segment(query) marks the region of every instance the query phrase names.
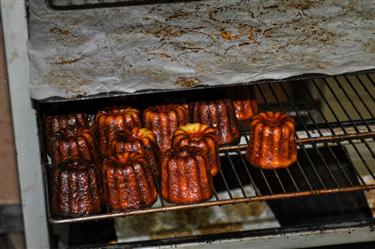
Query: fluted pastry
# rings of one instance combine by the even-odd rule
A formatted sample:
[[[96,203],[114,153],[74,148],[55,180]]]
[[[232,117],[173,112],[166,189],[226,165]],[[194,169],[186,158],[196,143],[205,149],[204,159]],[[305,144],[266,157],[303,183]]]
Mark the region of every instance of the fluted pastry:
[[[50,189],[50,203],[53,216],[66,217],[77,217],[91,215],[100,212],[102,208],[102,198],[100,180],[96,166],[96,165],[87,161],[82,160],[78,161],[67,161],[51,168],[49,181]]]
[[[160,105],[148,107],[144,112],[144,126],[154,132],[156,136],[157,142],[162,153],[169,149],[171,147],[171,143],[172,137],[175,131],[181,126],[187,124],[189,120],[188,109],[186,105],[171,104],[167,105]]]
[[[113,212],[121,211],[125,211],[139,209],[149,207],[157,200],[157,192],[150,167],[144,156],[133,152],[125,152],[123,156],[123,161],[119,162],[116,158],[112,157],[106,159],[103,164],[103,177],[106,203]]]
[[[255,116],[252,121],[250,127],[250,139],[246,156],[251,165],[264,169],[274,169],[287,167],[296,162],[297,158],[297,150],[295,138],[295,125],[294,120],[285,113],[275,112],[263,112]]]
[[[160,176],[160,165],[159,161],[160,157],[160,150],[157,144],[155,134],[146,128],[139,128],[137,127],[132,129],[132,130],[129,134],[122,131],[117,131],[113,136],[113,140],[111,141],[113,154],[119,162],[124,162],[124,152],[136,152],[141,154],[145,157],[155,176]]]
[[[187,146],[180,148],[174,148],[166,151],[162,158],[162,165],[161,190],[163,199],[169,202],[177,204],[189,204],[202,202],[211,198],[213,190],[212,176],[210,172],[206,154],[202,149],[191,146]]]
[[[193,122],[198,123],[202,123],[217,129],[218,139],[219,145],[233,144],[238,143],[240,138],[240,134],[238,125],[238,121],[235,115],[233,104],[230,99],[224,99],[222,100],[206,101],[198,102],[191,104]]]
[[[96,120],[97,127],[99,134],[99,144],[101,153],[106,157],[111,156],[111,145],[110,143],[113,138],[112,136],[115,131],[124,131],[130,133],[134,127],[141,127],[140,115],[138,110],[130,107],[113,107],[102,110],[97,113]]]
[[[236,116],[238,120],[242,121],[246,120],[250,120],[255,115],[258,113],[258,108],[257,103],[255,99],[243,99],[239,100],[234,100],[233,103],[235,111]]]
[[[49,147],[51,154],[52,163],[55,165],[68,160],[79,160],[84,159],[90,161],[97,161],[98,156],[96,147],[96,143],[93,135],[90,129],[79,129],[74,136],[66,132],[62,131],[54,135],[51,139]]]
[[[175,147],[180,148],[186,146],[192,146],[200,148],[206,153],[210,170],[211,175],[214,176],[218,173],[220,165],[220,161],[218,148],[217,135],[215,129],[206,125],[197,123],[190,123],[180,127],[174,134],[172,141],[172,147],[175,148]]]

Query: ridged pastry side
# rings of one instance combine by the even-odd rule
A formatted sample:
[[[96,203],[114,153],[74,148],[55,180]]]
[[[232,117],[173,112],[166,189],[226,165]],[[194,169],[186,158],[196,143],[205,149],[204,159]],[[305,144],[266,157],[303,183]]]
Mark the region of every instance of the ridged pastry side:
[[[189,204],[202,202],[211,198],[213,193],[212,175],[210,173],[206,155],[200,148],[186,146],[179,149],[170,149],[162,156],[162,166],[161,189],[163,199],[169,202],[177,204]]]
[[[255,116],[252,121],[250,127],[250,140],[246,156],[251,165],[265,169],[274,169],[287,167],[296,162],[297,158],[297,148],[295,138],[295,125],[294,120],[285,113],[275,112],[264,112]]]
[[[122,131],[131,132],[132,128],[137,127],[141,127],[140,115],[138,110],[130,107],[113,107],[106,109],[102,110],[97,113],[96,120],[97,127],[99,134],[99,144],[102,155],[106,157],[111,156],[111,147],[110,143],[113,138],[112,135],[115,131]]]
[[[238,143],[240,138],[240,134],[238,125],[238,121],[235,115],[233,104],[230,99],[222,99],[224,100],[206,101],[198,102],[191,104],[193,122],[198,123],[202,123],[217,129],[218,141],[219,145],[222,145]]]
[[[200,148],[206,153],[211,175],[213,176],[217,175],[220,166],[220,162],[216,130],[203,124],[195,123],[191,123],[180,127],[174,134],[172,141],[172,148],[180,148],[186,146],[192,146]]]
[[[144,157],[139,154],[131,152],[125,152],[123,156],[123,160],[121,163],[112,157],[105,160],[103,164],[103,177],[105,193],[105,197],[107,204],[112,211],[125,211],[150,207],[157,200],[157,191],[151,171]]]
[[[144,126],[154,132],[156,136],[157,142],[162,153],[171,148],[171,143],[172,137],[175,131],[181,126],[187,124],[189,120],[188,109],[186,105],[171,104],[169,105],[161,105],[148,107],[144,112],[143,118],[144,118]]]
[[[85,216],[100,212],[102,207],[101,188],[98,172],[94,164],[83,161],[69,161],[52,168],[50,172],[50,203],[53,216],[70,217],[76,217]]]
[[[97,152],[95,139],[92,133],[89,129],[81,129],[77,131],[75,136],[67,135],[64,131],[53,136],[50,142],[49,149],[51,153],[52,164],[56,165],[65,161],[70,160],[80,160],[97,161],[98,156]]]
[[[155,134],[149,130],[145,128],[140,128],[136,127],[128,134],[122,131],[114,132],[112,143],[111,141],[113,155],[121,162],[124,162],[123,156],[125,152],[136,152],[142,154],[146,159],[151,169],[155,176],[160,176],[160,165],[159,160],[160,154],[160,150],[157,144]]]
[[[234,100],[233,103],[234,108],[237,119],[241,121],[248,120],[249,120],[255,116],[258,112],[258,106],[256,100],[250,99],[245,99],[243,100]]]

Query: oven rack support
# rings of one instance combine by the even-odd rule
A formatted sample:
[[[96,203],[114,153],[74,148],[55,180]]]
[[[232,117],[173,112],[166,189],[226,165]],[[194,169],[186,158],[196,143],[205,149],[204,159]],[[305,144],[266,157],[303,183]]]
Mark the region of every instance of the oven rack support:
[[[243,129],[240,145],[233,145],[220,148],[222,166],[215,182],[224,187],[220,191],[228,197],[219,197],[217,186],[214,191],[214,196],[210,201],[191,205],[172,205],[165,203],[160,195],[157,204],[150,208],[127,212],[113,213],[106,211],[100,214],[86,217],[57,219],[49,215],[49,222],[56,224],[61,224],[106,219],[125,216],[213,206],[304,197],[316,195],[324,195],[342,192],[349,192],[375,189],[375,141],[375,110],[370,106],[375,95],[375,86],[374,75],[364,73],[356,75],[328,77],[294,82],[289,83],[292,89],[299,89],[291,92],[286,90],[287,84],[278,82],[254,84],[246,87],[250,91],[255,89],[255,94],[261,110],[283,111],[289,113],[296,121],[296,141],[298,145],[300,160],[290,168],[279,170],[264,170],[255,169],[246,162],[245,153],[249,139],[249,133],[248,128]],[[341,149],[344,154],[346,150],[353,150],[356,157],[360,158],[360,164],[372,181],[363,178],[357,167],[351,166],[349,170],[345,167],[345,160],[341,159],[337,148]],[[239,189],[243,196],[234,196],[233,189]],[[259,184],[266,186],[266,190],[259,191]],[[350,178],[351,170],[356,174],[355,178]],[[364,157],[364,152],[373,156],[369,158]],[[256,181],[257,177],[262,182]],[[45,168],[50,167],[46,163]],[[332,104],[336,105],[334,110]],[[48,162],[47,158],[43,161]]]

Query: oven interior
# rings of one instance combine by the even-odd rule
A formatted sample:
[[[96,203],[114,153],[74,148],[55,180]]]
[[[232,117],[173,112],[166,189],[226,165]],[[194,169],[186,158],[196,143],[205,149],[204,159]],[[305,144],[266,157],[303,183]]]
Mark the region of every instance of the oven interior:
[[[133,94],[117,93],[71,99],[52,98],[40,101],[34,101],[34,106],[37,111],[48,215],[51,233],[55,245],[76,246],[103,246],[112,247],[161,246],[165,245],[215,241],[220,238],[237,238],[275,234],[281,234],[294,231],[327,229],[338,225],[348,227],[358,224],[371,224],[373,220],[372,210],[375,200],[370,189],[375,188],[375,170],[374,165],[375,111],[373,107],[375,92],[375,75],[370,72],[357,73],[331,77],[317,76],[307,76],[279,81],[266,81],[221,87],[199,87],[176,91],[150,91]],[[174,205],[164,202],[161,196],[151,208],[120,213],[110,213],[106,208],[100,214],[76,218],[59,218],[51,216],[48,205],[48,171],[51,164],[46,152],[43,122],[44,116],[81,112],[93,115],[102,108],[115,105],[129,105],[142,110],[151,105],[170,103],[188,103],[202,100],[249,97],[256,98],[260,111],[277,111],[286,112],[295,119],[298,150],[298,162],[287,169],[271,170],[261,170],[250,166],[244,156],[249,137],[249,122],[240,123],[242,137],[239,145],[225,146],[220,148],[221,167],[219,174],[214,178],[214,195],[212,199],[203,203],[188,205]],[[88,230],[87,236],[81,233]]]

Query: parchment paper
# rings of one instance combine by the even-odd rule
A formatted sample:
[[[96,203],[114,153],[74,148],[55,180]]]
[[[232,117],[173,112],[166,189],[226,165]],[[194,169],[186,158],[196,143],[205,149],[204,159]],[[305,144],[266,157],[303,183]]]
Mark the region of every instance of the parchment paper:
[[[128,92],[153,89],[171,89],[191,87],[198,85],[217,85],[239,83],[265,79],[279,79],[307,73],[317,73],[334,74],[375,68],[375,1],[308,1],[252,1],[228,0],[136,6],[105,9],[62,11],[54,11],[47,8],[44,0],[31,0],[30,5],[30,34],[29,53],[31,64],[31,96],[36,99],[58,96],[70,98],[113,91]]]

